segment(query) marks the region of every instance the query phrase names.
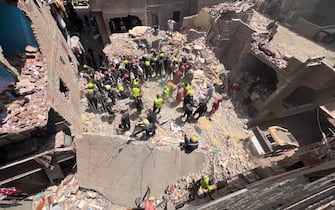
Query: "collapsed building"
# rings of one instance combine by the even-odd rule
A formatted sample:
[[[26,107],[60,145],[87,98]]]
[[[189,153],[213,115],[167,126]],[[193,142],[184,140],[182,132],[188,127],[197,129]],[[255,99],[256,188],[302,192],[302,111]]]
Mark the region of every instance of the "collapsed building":
[[[44,1],[18,1],[0,1],[1,19],[0,23],[3,28],[10,29],[3,32],[0,39],[1,53],[0,77],[1,81],[0,99],[1,113],[0,136],[0,186],[5,187],[15,187],[22,192],[37,192],[47,185],[63,179],[65,174],[71,170],[75,163],[75,149],[73,145],[76,136],[80,134],[82,128],[80,116],[79,89],[76,82],[77,74],[77,61],[63,36],[50,12],[50,6]]]
[[[155,24],[145,17],[162,20],[162,27],[171,14],[157,17],[151,15],[153,10],[143,10],[143,5],[135,12],[122,2],[109,13],[104,13],[109,4],[92,1],[92,9],[97,21],[102,37],[111,41],[111,45],[106,46],[105,52],[110,60],[120,56],[130,55],[137,58],[145,52],[138,47],[144,42],[151,48],[163,51],[171,56],[186,57],[194,64],[194,80],[192,84],[197,97],[201,98],[208,82],[214,81],[218,93],[222,94],[225,100],[220,112],[209,120],[201,118],[198,123],[181,126],[178,122],[178,111],[166,106],[166,114],[161,121],[156,137],[146,142],[134,141],[123,135],[118,135],[115,128],[121,119],[117,115],[112,123],[105,119],[110,116],[85,112],[88,103],[76,84],[84,86],[78,77],[76,60],[44,3],[30,2],[9,5],[2,1],[1,9],[7,18],[13,9],[25,23],[20,29],[24,41],[19,48],[10,38],[14,35],[8,34],[2,44],[3,52],[1,59],[1,106],[2,110],[1,141],[1,186],[20,186],[22,191],[36,191],[47,182],[56,182],[64,177],[64,172],[75,164],[75,150],[77,150],[79,187],[74,179],[66,180],[60,185],[74,187],[53,202],[72,208],[87,208],[87,199],[78,193],[80,187],[97,190],[114,203],[124,206],[133,206],[135,198],[143,196],[146,186],[150,186],[158,208],[163,208],[166,201],[169,209],[180,207],[179,203],[187,203],[184,208],[194,209],[243,208],[300,208],[333,207],[334,141],[330,138],[324,138],[322,142],[300,148],[294,155],[281,161],[273,159],[268,166],[258,167],[249,151],[245,149],[250,133],[244,124],[251,119],[250,127],[261,122],[292,115],[316,108],[333,101],[334,53],[300,36],[257,12],[252,8],[265,9],[269,6],[240,1],[202,9],[198,14],[183,19],[178,26],[184,34],[175,33],[170,38],[162,30],[158,36],[153,36],[150,27],[136,28],[126,34],[112,34],[105,31],[111,18],[138,16],[143,25]],[[188,188],[192,181],[200,178],[202,174],[211,175],[220,180],[227,180],[226,188],[214,195],[217,200],[208,203],[206,199],[188,203]],[[196,133],[201,139],[199,150],[191,154],[183,154],[178,148],[183,129],[189,134]],[[185,6],[180,1],[172,6],[181,10],[179,17],[198,12],[209,1],[193,1],[193,10],[185,9],[192,1],[186,1]],[[152,98],[160,90],[162,81],[144,84],[144,101],[151,106]],[[115,104],[115,110],[121,110],[131,101],[127,100]],[[229,94],[230,85],[236,83],[238,88]],[[151,7],[156,9],[166,5],[155,2]],[[57,194],[60,188],[55,186],[51,192]],[[241,115],[243,109],[249,116]],[[70,197],[79,194],[77,200]],[[31,178],[40,182],[31,182]],[[91,208],[100,208],[91,204]],[[77,145],[74,149],[74,139]],[[97,197],[91,194],[90,198]]]
[[[254,126],[266,121],[281,118],[316,109],[320,106],[333,101],[334,55],[332,51],[315,43],[284,27],[278,22],[265,17],[253,9],[255,5],[250,1],[244,2],[238,1],[233,3],[225,3],[209,8],[204,8],[196,15],[184,18],[180,31],[186,34],[187,39],[177,33],[171,38],[166,38],[163,32],[157,36],[151,36],[150,28],[135,28],[125,35],[115,34],[110,38],[112,44],[106,47],[105,51],[110,60],[120,55],[130,55],[136,58],[141,56],[142,50],[136,51],[143,41],[148,47],[165,52],[169,52],[170,56],[185,56],[193,62],[199,76],[195,76],[196,86],[207,83],[198,78],[208,78],[216,82],[217,90],[229,94],[230,85],[236,83],[238,88],[233,92],[231,100],[236,109],[242,109],[252,118],[248,126]],[[274,163],[272,167],[259,168],[239,177],[229,176],[218,169],[217,174],[223,173],[228,180],[228,187],[221,196],[228,195],[222,199],[232,204],[242,206],[253,201],[246,199],[251,193],[243,194],[247,189],[256,192],[266,189],[275,191],[275,186],[290,183],[283,191],[272,192],[279,195],[284,191],[289,189],[296,180],[302,186],[313,186],[313,191],[301,193],[294,202],[286,205],[296,206],[323,205],[331,199],[326,193],[324,203],[315,204],[316,200],[309,200],[305,204],[305,198],[313,195],[316,191],[333,190],[329,184],[333,180],[332,175],[328,175],[334,172],[331,162],[326,162],[333,160],[334,147],[328,146],[329,157],[321,161],[311,161],[311,156],[322,153],[313,149],[303,155],[296,154],[297,160],[293,163],[285,165]],[[98,167],[110,174],[116,179],[111,182],[106,182],[105,186],[113,186],[112,182],[124,178],[123,186],[130,192],[131,186],[140,185],[138,193],[143,192],[144,186],[149,183],[154,186],[154,192],[160,191],[156,186],[162,182],[148,177],[147,171],[152,160],[137,155],[140,164],[135,164],[140,170],[144,170],[137,174],[143,183],[136,182],[123,174],[119,175],[107,170],[108,162],[102,163]],[[86,174],[90,167],[85,158],[79,167],[79,177],[86,176],[80,185],[91,188],[98,184]],[[270,207],[277,208],[281,207],[287,198],[283,197],[279,202],[269,199],[269,203],[256,203],[252,208]],[[177,189],[168,188],[166,192],[175,205],[180,201],[185,199]],[[190,204],[189,208],[210,208],[215,209],[225,205],[216,201],[207,205]],[[98,189],[116,202],[132,202],[124,200],[125,192],[120,191],[121,199],[109,194],[108,188]],[[116,158],[122,158],[122,152],[112,152],[108,158],[113,166]],[[149,153],[143,153],[155,159],[156,146],[150,144]],[[122,161],[126,165],[130,166],[123,170],[133,170],[134,162]],[[96,146],[80,145],[87,150],[97,150]],[[123,152],[124,146],[120,143],[113,147]],[[185,179],[179,183],[174,185],[187,187]],[[91,156],[92,162],[101,162],[100,158]],[[241,197],[247,203],[234,202]],[[313,168],[311,172],[299,173],[308,168]],[[145,90],[154,95],[154,87],[150,86],[151,90]],[[242,188],[243,190],[231,195],[227,194]],[[211,135],[208,142],[217,143]],[[324,184],[324,188],[316,187],[320,182]],[[198,129],[205,129],[200,121]],[[224,65],[217,61],[211,50]],[[100,173],[93,173],[95,177],[101,177]],[[228,141],[223,136],[220,141]],[[314,159],[322,160],[322,155]],[[199,173],[199,168],[191,173]],[[127,40],[126,44],[122,44],[122,40]],[[128,35],[135,39],[131,41]],[[159,167],[164,162],[158,162]],[[316,147],[324,148],[321,144]],[[159,174],[166,180],[165,175]],[[191,177],[185,178],[190,182]],[[287,181],[293,177],[293,181]],[[223,168],[228,165],[222,164]],[[301,147],[300,151],[305,149]]]
[[[205,17],[210,15],[217,18],[208,20],[206,24],[200,25],[202,31],[209,30],[207,38],[213,45],[216,51],[218,58],[221,58],[226,68],[231,70],[229,80],[243,84],[240,93],[245,104],[251,105],[247,109],[253,117],[260,120],[268,120],[272,117],[280,118],[313,109],[319,106],[333,101],[332,93],[334,89],[333,83],[334,73],[334,53],[306,39],[266,18],[255,11],[243,12],[236,13],[227,3],[226,7],[222,6],[220,10],[214,10],[206,11],[206,8],[199,14]],[[193,22],[197,27],[197,16],[193,18]]]

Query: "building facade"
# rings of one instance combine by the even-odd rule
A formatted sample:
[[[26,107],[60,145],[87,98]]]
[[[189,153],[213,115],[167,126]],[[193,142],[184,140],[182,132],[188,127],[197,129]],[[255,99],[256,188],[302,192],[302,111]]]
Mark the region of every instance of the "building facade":
[[[212,6],[226,0],[217,0],[213,1],[203,0],[172,0],[166,1],[158,0],[120,1],[98,0],[92,0],[90,3],[90,8],[97,21],[100,33],[104,43],[110,43],[108,36],[116,32],[121,32],[121,25],[125,25],[127,30],[132,28],[133,26],[142,25],[150,26],[159,25],[161,29],[168,29],[167,21],[170,19],[176,20],[175,29],[178,30],[182,25],[183,17],[195,14],[203,7],[208,6]],[[123,23],[119,22],[123,21]]]

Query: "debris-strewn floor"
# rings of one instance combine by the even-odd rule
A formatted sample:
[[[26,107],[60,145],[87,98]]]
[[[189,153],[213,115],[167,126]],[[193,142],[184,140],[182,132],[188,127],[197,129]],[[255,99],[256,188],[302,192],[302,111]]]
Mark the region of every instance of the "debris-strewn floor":
[[[206,164],[202,173],[213,176],[217,180],[229,179],[232,177],[254,168],[257,164],[255,159],[244,149],[243,140],[249,137],[250,134],[245,125],[247,120],[245,116],[238,115],[235,110],[240,108],[235,106],[227,96],[215,93],[207,105],[210,111],[213,101],[217,98],[223,98],[223,102],[218,111],[211,117],[203,117],[194,123],[182,123],[181,118],[183,114],[182,103],[177,106],[175,104],[176,91],[173,91],[172,97],[163,106],[162,110],[159,115],[159,125],[155,136],[144,142],[160,148],[169,147],[177,147],[182,140],[185,132],[188,136],[197,135],[200,142],[199,149],[207,153]],[[226,73],[223,65],[217,60],[213,52],[206,46],[203,38],[200,38],[190,43],[185,43],[185,39],[184,35],[178,33],[174,33],[173,38],[166,36],[164,31],[161,31],[162,38],[166,44],[162,44],[163,53],[177,57],[187,57],[194,66],[194,78],[192,84],[192,90],[195,94],[194,98],[198,101],[206,96],[208,83],[212,82],[219,86],[223,84],[218,75]],[[113,108],[116,117],[112,120],[108,120],[110,116],[106,113],[100,114],[96,114],[88,112],[89,108],[85,97],[82,98],[83,111],[82,118],[85,125],[85,132],[109,136],[118,133],[117,127],[120,122],[121,114],[118,112],[125,109],[133,101],[129,99],[119,100]],[[147,81],[141,87],[144,109],[138,117],[135,116],[136,109],[130,109],[132,118],[130,131],[120,135],[130,136],[135,124],[145,118],[148,109],[151,109],[156,95],[162,93],[164,87],[169,80],[163,76],[162,78],[154,79]],[[124,34],[111,37],[117,40],[117,45],[113,45],[113,49],[106,48],[107,54],[110,60],[118,58],[113,56],[133,56],[140,57],[144,53],[141,49],[137,49],[137,45],[133,43],[134,39]],[[173,191],[168,192],[169,196],[165,195],[163,197],[168,199],[171,203],[178,203],[188,198],[187,185],[194,179],[199,179],[202,174],[192,174],[188,177],[184,177],[173,187]],[[132,35],[140,39],[151,40],[151,35],[146,32],[140,35]],[[85,81],[82,79],[81,84],[84,89]]]

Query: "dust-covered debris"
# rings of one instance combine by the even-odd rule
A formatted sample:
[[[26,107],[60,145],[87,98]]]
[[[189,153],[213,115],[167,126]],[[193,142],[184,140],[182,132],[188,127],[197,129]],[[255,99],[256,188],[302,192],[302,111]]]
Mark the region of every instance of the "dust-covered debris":
[[[211,82],[217,89],[207,105],[210,112],[214,99],[219,98],[224,99],[217,112],[211,116],[200,118],[197,123],[181,123],[182,109],[182,104],[176,106],[175,101],[177,92],[176,87],[172,90],[172,97],[166,100],[158,117],[159,124],[155,135],[146,142],[154,147],[166,148],[177,147],[183,140],[183,135],[197,135],[199,140],[199,149],[207,155],[202,175],[208,175],[218,180],[226,180],[255,167],[257,162],[244,148],[243,142],[250,134],[245,125],[247,121],[246,117],[237,116],[231,101],[223,91],[224,87],[224,77],[228,72],[223,65],[216,57],[211,48],[207,46],[205,37],[201,37],[188,43],[185,35],[175,32],[172,37],[166,35],[162,30],[158,36],[153,36],[149,28],[137,29],[133,31],[143,31],[135,34],[114,34],[111,38],[112,44],[107,46],[104,51],[111,63],[121,63],[126,58],[136,63],[144,54],[151,55],[152,50],[162,52],[171,58],[185,59],[192,64],[193,78],[191,85],[195,100],[199,102],[205,98],[208,90],[208,86]],[[106,113],[99,114],[88,112],[89,108],[86,97],[82,97],[83,112],[82,117],[85,128],[85,132],[103,135],[109,135],[118,133],[122,135],[130,135],[131,131],[124,133],[119,132],[118,125],[121,120],[120,112],[129,106],[131,118],[131,128],[144,119],[151,108],[156,95],[162,93],[163,89],[169,82],[169,78],[165,76],[144,81],[141,87],[143,106],[143,111],[138,116],[133,105],[133,100],[127,99],[118,100],[113,107],[113,117]],[[177,204],[188,199],[189,193],[187,188],[192,181],[200,178],[201,174],[193,174],[180,180],[176,184],[172,184],[174,191],[160,195],[157,202],[163,200],[169,203]],[[80,85],[85,88],[86,83],[83,78]]]

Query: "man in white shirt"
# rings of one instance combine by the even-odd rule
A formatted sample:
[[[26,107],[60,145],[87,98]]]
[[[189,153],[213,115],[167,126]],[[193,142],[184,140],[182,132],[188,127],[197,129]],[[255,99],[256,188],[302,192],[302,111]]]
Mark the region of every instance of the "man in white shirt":
[[[168,25],[168,34],[172,35],[173,31],[174,25],[176,22],[174,20],[170,19],[169,19],[167,23]]]

